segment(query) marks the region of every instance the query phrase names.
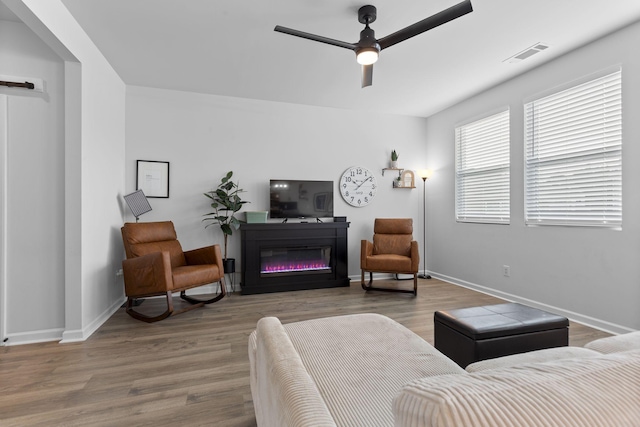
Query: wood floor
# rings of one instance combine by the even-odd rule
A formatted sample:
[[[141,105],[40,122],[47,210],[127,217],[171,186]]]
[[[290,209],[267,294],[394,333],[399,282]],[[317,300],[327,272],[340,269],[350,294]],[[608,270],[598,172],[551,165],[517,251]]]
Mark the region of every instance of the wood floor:
[[[214,304],[151,325],[132,319],[121,309],[85,342],[68,344],[46,343],[0,348],[0,426],[165,426],[172,425],[249,427],[255,424],[249,381],[247,338],[262,316],[277,316],[285,323],[320,317],[373,311],[391,317],[433,344],[433,312],[437,310],[498,303],[502,300],[433,279],[420,281],[418,295],[362,291],[359,281],[352,281],[351,287],[245,296],[235,293]],[[579,346],[609,334],[571,322],[569,344]],[[159,302],[147,299],[140,307],[150,311]],[[411,281],[406,281],[401,286],[411,286]]]

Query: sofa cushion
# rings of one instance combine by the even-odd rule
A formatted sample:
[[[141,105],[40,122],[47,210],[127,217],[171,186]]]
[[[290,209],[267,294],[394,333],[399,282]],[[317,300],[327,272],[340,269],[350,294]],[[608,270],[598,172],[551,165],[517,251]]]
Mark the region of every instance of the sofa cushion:
[[[601,353],[612,353],[631,350],[640,349],[640,331],[614,336],[604,338],[593,341],[585,345],[585,348],[597,351]]]
[[[584,357],[594,357],[602,354],[598,352],[580,347],[557,347],[553,348],[539,350],[480,361],[470,364],[465,368],[467,372],[476,372],[512,366],[518,366],[527,363],[534,363],[547,362],[557,360]]]
[[[393,407],[396,426],[431,427],[465,426],[486,427],[500,426],[506,427],[561,426],[566,427],[581,426],[626,426],[637,425],[640,418],[640,350],[627,352],[510,367],[480,372],[467,375],[450,375],[418,379],[406,385],[394,400]]]
[[[429,375],[466,374],[462,369],[413,332],[393,320],[378,314],[358,314],[317,319],[283,325],[307,371],[315,383],[337,425],[344,426],[393,426],[391,407],[393,398],[403,384],[411,380]]]

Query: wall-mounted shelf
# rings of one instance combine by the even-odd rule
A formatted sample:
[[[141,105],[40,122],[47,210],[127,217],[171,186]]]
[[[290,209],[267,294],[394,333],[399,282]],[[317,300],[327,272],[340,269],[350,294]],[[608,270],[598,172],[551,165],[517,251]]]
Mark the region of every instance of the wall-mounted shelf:
[[[398,172],[398,176],[400,176],[402,175],[402,171],[404,171],[404,169],[402,168],[383,168],[382,171],[382,176],[384,176],[385,171],[396,171]]]

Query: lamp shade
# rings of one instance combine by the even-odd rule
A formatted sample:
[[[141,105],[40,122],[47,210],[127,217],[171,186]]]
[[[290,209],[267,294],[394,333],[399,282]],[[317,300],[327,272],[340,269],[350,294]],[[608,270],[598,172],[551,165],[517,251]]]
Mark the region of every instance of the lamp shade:
[[[433,175],[433,171],[430,169],[423,169],[418,172],[420,177],[424,180],[428,179]]]

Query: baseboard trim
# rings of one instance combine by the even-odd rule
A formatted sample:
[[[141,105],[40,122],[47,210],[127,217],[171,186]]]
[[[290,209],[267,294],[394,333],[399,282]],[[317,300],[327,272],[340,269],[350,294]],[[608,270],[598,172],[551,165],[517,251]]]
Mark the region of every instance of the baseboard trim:
[[[65,330],[62,334],[61,344],[84,341],[88,338],[103,324],[120,308],[126,299],[124,297],[117,300],[108,308],[88,325],[84,328],[80,330]]]
[[[62,328],[56,328],[52,329],[33,331],[18,333],[6,334],[7,341],[2,344],[8,346],[31,344],[44,342],[57,341],[61,339],[64,329]]]
[[[438,273],[430,272],[432,277],[449,283],[476,291],[512,302],[516,302],[564,316],[571,320],[602,331],[616,335],[635,331],[633,329],[589,316],[540,302],[490,288]]]

